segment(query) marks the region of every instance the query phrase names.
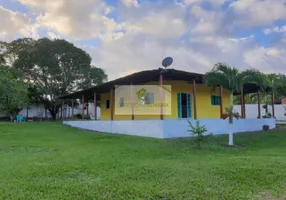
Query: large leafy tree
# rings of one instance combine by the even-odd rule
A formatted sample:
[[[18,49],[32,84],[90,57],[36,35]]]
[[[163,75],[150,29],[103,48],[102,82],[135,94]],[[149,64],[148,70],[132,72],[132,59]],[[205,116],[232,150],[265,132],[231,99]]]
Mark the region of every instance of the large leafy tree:
[[[10,116],[12,122],[18,112],[28,104],[28,99],[27,92],[28,86],[21,78],[21,74],[16,70],[3,65],[4,64],[0,64],[0,111]]]
[[[41,95],[42,102],[44,103],[46,109],[50,111],[51,115],[55,118],[62,104],[62,101],[58,100],[58,97],[77,90],[84,89],[93,85],[99,84],[106,80],[107,76],[102,69],[95,67],[91,65],[91,57],[83,50],[64,40],[58,39],[52,40],[45,38],[43,38],[36,40],[29,38],[23,38],[4,44],[5,48],[5,51],[4,55],[6,59],[10,61],[13,67],[22,71],[25,81],[35,87],[37,91],[37,94]]]
[[[234,118],[235,114],[233,111],[234,96],[235,92],[239,92],[239,93],[243,94],[243,89],[246,83],[254,83],[261,84],[262,82],[261,76],[259,72],[260,71],[258,71],[254,69],[249,69],[241,72],[236,68],[235,68],[223,63],[217,63],[210,72],[207,72],[204,77],[204,82],[208,85],[214,87],[218,87],[216,86],[220,85],[224,88],[227,89],[230,94],[230,107],[225,109],[229,115],[229,123],[232,124],[233,122],[233,116]],[[229,144],[232,145],[232,133],[230,133],[230,139]]]

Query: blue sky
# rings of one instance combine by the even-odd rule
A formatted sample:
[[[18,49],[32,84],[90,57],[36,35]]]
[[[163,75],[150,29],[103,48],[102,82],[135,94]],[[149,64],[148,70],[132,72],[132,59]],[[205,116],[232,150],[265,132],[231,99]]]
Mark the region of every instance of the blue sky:
[[[93,64],[106,70],[110,80],[139,70],[157,68],[164,56],[172,56],[174,60],[174,68],[190,71],[207,72],[217,62],[224,62],[242,69],[249,67],[255,67],[264,72],[285,71],[286,59],[286,0],[214,0],[99,0],[87,0],[81,1],[73,0],[0,0],[0,40],[10,41],[19,37],[32,37],[36,39],[40,37],[63,38],[86,50],[93,58]]]

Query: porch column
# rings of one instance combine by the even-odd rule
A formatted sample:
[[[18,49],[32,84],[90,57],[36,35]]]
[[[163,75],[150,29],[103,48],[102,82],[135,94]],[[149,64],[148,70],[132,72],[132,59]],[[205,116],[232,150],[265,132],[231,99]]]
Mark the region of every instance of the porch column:
[[[244,118],[244,94],[242,89],[241,93],[240,97],[241,95],[241,118]]]
[[[97,103],[96,94],[94,91],[94,117],[96,121],[97,119]]]
[[[134,97],[133,90],[133,86],[134,85],[130,84],[130,95],[131,109],[131,117],[133,121],[134,119],[134,98],[133,95]]]
[[[28,121],[29,115],[29,107],[27,105],[26,112],[27,110],[26,115],[26,121]]]
[[[243,94],[243,116],[244,120],[246,117],[246,113],[245,100],[245,94]]]
[[[223,88],[220,84],[220,117],[222,120],[223,116]]]
[[[87,99],[87,106],[86,113],[88,117],[89,114],[89,101]]]
[[[63,113],[64,101],[62,101],[61,110],[61,119],[65,118],[63,117]]]
[[[257,94],[258,108],[258,118],[260,119],[261,118],[261,114],[260,103],[260,89],[257,90]]]
[[[45,118],[48,119],[47,113],[47,109],[45,109]]]
[[[113,86],[110,91],[110,120],[113,120],[113,103],[114,105],[113,100]]]
[[[160,90],[160,120],[163,120],[164,119],[163,112],[163,104],[162,106],[163,102],[163,90],[162,92],[163,88],[162,90],[163,82],[163,75],[164,74],[160,73],[160,87],[161,85]]]
[[[74,119],[74,99],[72,97],[72,119]]]
[[[193,97],[194,111],[194,119],[197,119],[197,112],[196,97],[196,81],[197,80],[193,79]]]
[[[272,100],[272,116],[275,117],[275,108],[274,105],[275,107],[274,100],[274,93],[273,91],[271,96]]]
[[[85,117],[84,112],[85,103],[84,98],[84,93],[82,96],[82,119],[86,118]]]

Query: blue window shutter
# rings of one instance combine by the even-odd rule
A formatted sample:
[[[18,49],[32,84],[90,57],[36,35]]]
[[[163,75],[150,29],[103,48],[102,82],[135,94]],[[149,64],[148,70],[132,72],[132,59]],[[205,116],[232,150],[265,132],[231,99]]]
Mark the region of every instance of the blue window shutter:
[[[216,96],[212,95],[211,98],[211,105],[220,105],[221,98],[219,97],[221,96]]]
[[[192,116],[192,98],[190,94],[187,94],[187,114],[188,118],[191,118]]]
[[[216,100],[215,105],[220,105],[220,96],[216,96]]]
[[[177,99],[178,113],[178,118],[182,118],[181,104],[181,93],[178,93],[177,95]]]

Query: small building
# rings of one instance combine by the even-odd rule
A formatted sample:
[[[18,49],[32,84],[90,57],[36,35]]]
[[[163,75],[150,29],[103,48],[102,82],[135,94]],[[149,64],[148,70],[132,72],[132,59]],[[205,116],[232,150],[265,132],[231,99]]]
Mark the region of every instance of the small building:
[[[207,126],[209,132],[216,134],[228,133],[229,126],[228,121],[222,119],[225,108],[230,106],[230,95],[227,89],[218,86],[215,88],[209,87],[203,84],[203,74],[187,72],[173,69],[169,69],[161,73],[162,69],[148,70],[139,72],[80,91],[61,97],[61,99],[82,99],[82,101],[93,100],[95,104],[100,101],[101,116],[100,120],[92,121],[64,121],[64,124],[80,128],[103,132],[117,133],[160,138],[185,137],[189,135],[187,131],[188,127],[187,120],[193,121],[197,119],[200,120],[201,124]],[[236,120],[232,126],[232,130],[239,132],[257,130],[261,130],[263,125],[268,124],[271,128],[275,128],[275,119],[246,119]],[[255,84],[247,84],[244,89],[244,94],[257,92],[258,88]]]

